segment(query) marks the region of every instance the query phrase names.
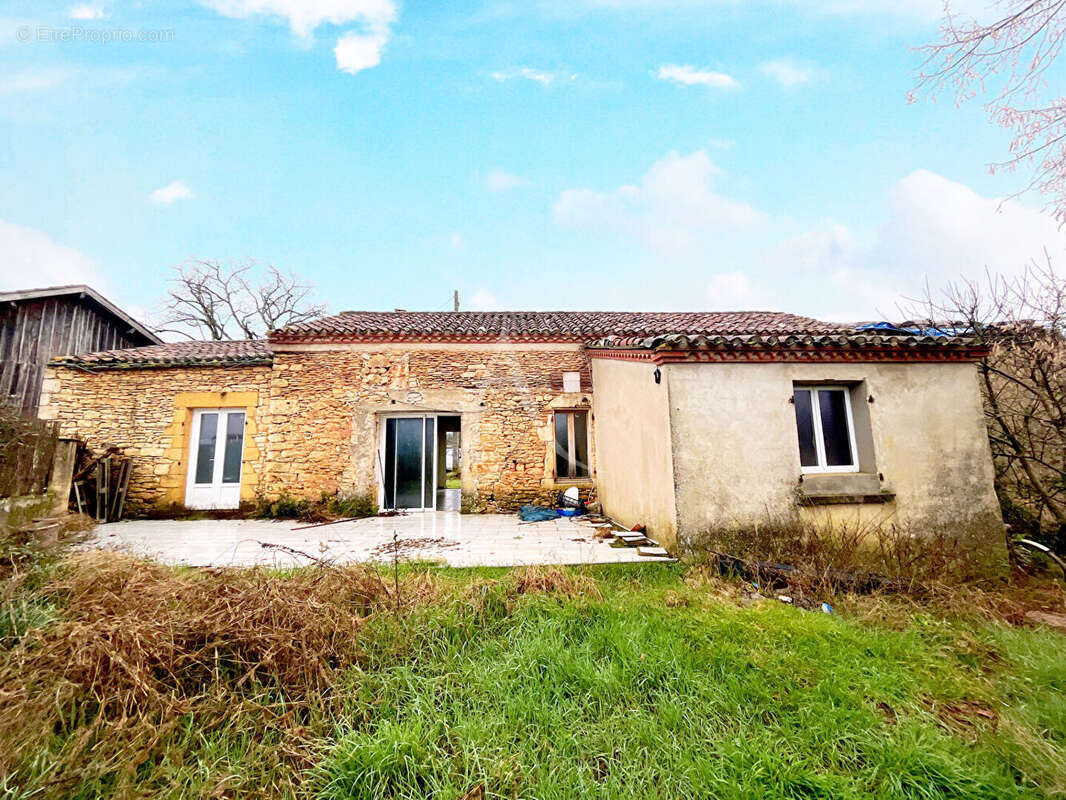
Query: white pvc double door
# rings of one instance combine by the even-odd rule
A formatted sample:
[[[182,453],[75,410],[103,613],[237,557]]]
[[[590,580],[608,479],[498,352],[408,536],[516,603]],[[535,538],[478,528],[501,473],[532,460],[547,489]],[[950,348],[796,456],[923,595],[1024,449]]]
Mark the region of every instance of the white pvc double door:
[[[186,497],[186,507],[200,509],[230,509],[239,507],[245,423],[245,411],[234,409],[197,409],[193,412]]]

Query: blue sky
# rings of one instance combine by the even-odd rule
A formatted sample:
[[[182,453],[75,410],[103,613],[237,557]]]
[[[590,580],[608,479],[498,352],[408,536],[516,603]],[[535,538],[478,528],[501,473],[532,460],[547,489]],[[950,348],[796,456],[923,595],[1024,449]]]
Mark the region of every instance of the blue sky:
[[[458,287],[466,308],[671,309],[775,308],[841,320],[894,315],[899,298],[987,268],[1013,273],[1044,250],[1061,253],[1066,239],[1033,196],[998,204],[1024,182],[1024,175],[990,175],[986,164],[1005,157],[1008,136],[988,123],[979,103],[906,101],[921,56],[913,48],[936,37],[940,0],[706,0],[552,0],[428,3],[385,0],[170,0],[148,3],[116,2],[0,3],[0,282],[9,287],[85,281],[145,316],[156,306],[170,269],[191,257],[269,262],[313,281],[331,309],[447,309]]]

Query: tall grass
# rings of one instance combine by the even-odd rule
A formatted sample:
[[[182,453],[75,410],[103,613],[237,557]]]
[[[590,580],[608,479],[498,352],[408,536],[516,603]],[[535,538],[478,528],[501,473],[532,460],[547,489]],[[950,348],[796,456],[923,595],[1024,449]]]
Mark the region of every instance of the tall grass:
[[[884,520],[836,521],[785,516],[759,524],[716,527],[694,537],[687,543],[699,562],[712,558],[744,561],[748,574],[764,573],[810,591],[833,593],[842,590],[885,588],[913,592],[941,585],[1001,581],[1006,563],[1003,538],[959,533],[957,529],[917,528]]]
[[[772,601],[750,602],[743,587],[694,569],[649,564],[593,569],[456,570],[403,568],[398,599],[388,578],[363,568],[313,568],[289,572],[174,570],[120,556],[84,553],[67,559],[33,584],[9,595],[47,610],[0,645],[0,797],[82,798],[99,797],[473,798],[788,797],[1023,798],[1066,795],[1066,667],[1062,636],[885,600],[861,600],[845,615],[812,613]]]
[[[1038,797],[1066,791],[1062,766],[1066,667],[1057,656],[1063,642],[1057,634],[1024,635],[1024,643],[988,633],[982,659],[954,641],[956,629],[930,618],[905,631],[859,627],[837,617],[807,613],[774,603],[745,610],[706,600],[699,591],[671,589],[674,608],[661,604],[667,593],[622,585],[606,591],[609,600],[526,599],[513,607],[502,626],[488,626],[485,636],[457,637],[451,625],[429,630],[401,661],[373,661],[360,670],[349,701],[350,724],[318,771],[322,798],[456,798],[482,784],[490,797],[576,798],[581,797]],[[999,679],[1017,649],[1039,663],[1041,688],[1030,687],[1028,708],[1006,709]],[[1045,742],[1040,755],[1025,753],[1029,736]],[[1025,679],[1017,674],[1011,690],[1019,690]]]

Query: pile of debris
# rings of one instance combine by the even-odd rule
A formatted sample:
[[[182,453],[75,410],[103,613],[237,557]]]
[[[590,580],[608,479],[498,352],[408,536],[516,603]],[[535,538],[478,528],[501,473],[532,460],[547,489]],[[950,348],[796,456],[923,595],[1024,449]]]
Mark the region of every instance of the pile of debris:
[[[110,447],[103,454],[95,455],[87,448],[80,448],[73,478],[73,493],[77,512],[87,514],[100,523],[122,520],[123,516],[132,463],[117,447]]]
[[[613,544],[628,547],[636,547],[639,555],[648,557],[661,558],[670,558],[670,553],[657,542],[646,535],[645,527],[639,524],[628,530],[623,528],[602,515],[596,514],[588,514],[583,519],[589,522],[595,531],[596,537],[602,539],[613,538]]]
[[[579,524],[589,525],[593,530],[593,535],[597,540],[604,541],[610,540],[611,546],[636,547],[639,555],[659,559],[672,559],[671,554],[657,542],[646,535],[645,527],[639,524],[627,529],[599,513],[599,504],[585,505],[576,499],[576,489],[574,494],[573,498],[560,495],[559,509],[533,505],[522,506],[519,512],[520,524],[534,524],[547,521],[553,521],[561,517],[569,517]],[[568,506],[577,513],[569,514],[564,513]]]

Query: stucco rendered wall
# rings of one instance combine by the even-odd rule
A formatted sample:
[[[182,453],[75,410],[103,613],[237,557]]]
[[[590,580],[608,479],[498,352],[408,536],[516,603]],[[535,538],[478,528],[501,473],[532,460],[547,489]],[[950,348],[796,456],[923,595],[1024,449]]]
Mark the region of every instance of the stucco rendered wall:
[[[264,407],[269,385],[270,367],[264,366],[100,370],[94,373],[70,368],[48,368],[45,373],[39,417],[58,420],[61,436],[80,439],[97,453],[115,445],[133,460],[127,498],[128,513],[137,513],[150,507],[184,503],[188,458],[188,438],[193,408],[245,408],[246,420],[241,487],[241,500],[253,500],[266,467],[264,447],[269,419]]]
[[[639,523],[645,525],[648,535],[671,549],[676,543],[676,514],[667,382],[655,384],[653,378],[654,367],[647,363],[608,359],[592,359],[593,380],[597,388],[593,403],[596,426],[597,468],[597,487],[604,512],[612,519],[628,527]]]
[[[579,345],[506,343],[498,345],[427,343],[416,345],[386,344],[291,345],[276,353],[270,387],[271,433],[267,436],[268,494],[284,490],[311,497],[322,491],[362,493],[378,491],[382,420],[386,414],[434,412],[460,414],[463,455],[462,486],[464,496],[482,507],[510,509],[527,502],[548,501],[561,488],[573,485],[592,486],[592,481],[555,481],[553,415],[554,409],[591,409],[591,386],[583,385],[584,392],[567,394],[561,391],[562,371],[581,371],[588,383],[588,360]],[[595,477],[595,454],[590,440],[590,462]]]
[[[942,532],[1003,546],[1002,521],[993,488],[993,470],[974,364],[964,363],[868,363],[842,364],[756,363],[664,364],[664,380],[669,385],[679,536],[682,546],[696,545],[714,528],[748,526],[797,514],[806,519],[839,523],[859,521],[893,523],[913,533]],[[794,407],[790,402],[794,382],[863,383],[853,394],[857,426],[867,414],[873,462],[883,490],[895,493],[895,501],[886,504],[799,508],[796,501],[800,470]]]

